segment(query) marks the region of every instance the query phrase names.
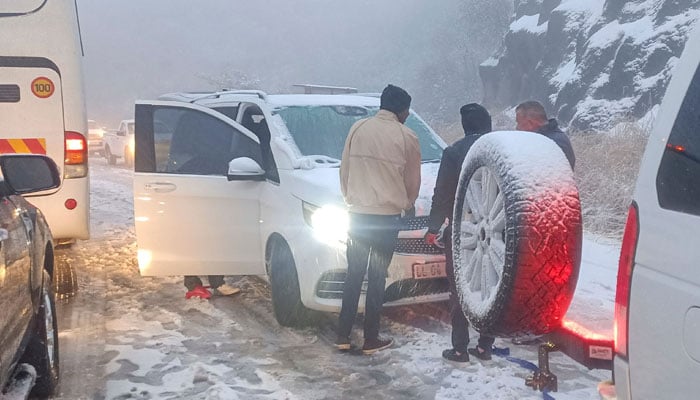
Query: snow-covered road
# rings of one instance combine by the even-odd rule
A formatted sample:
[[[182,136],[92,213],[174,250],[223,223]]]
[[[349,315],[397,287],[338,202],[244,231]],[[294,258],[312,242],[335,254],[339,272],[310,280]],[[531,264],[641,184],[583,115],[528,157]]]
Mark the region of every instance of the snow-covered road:
[[[300,330],[279,327],[273,316],[269,288],[263,280],[253,277],[226,277],[229,283],[242,288],[242,294],[207,301],[185,300],[181,277],[163,278],[144,278],[138,274],[132,205],[132,172],[122,167],[108,167],[102,158],[91,161],[92,240],[78,243],[60,255],[69,259],[78,276],[77,295],[58,304],[62,379],[56,399],[428,399],[537,399],[543,397],[524,385],[524,378],[530,372],[499,357],[489,362],[473,361],[465,366],[448,363],[440,357],[442,350],[450,346],[450,329],[444,304],[386,309],[382,334],[395,338],[395,347],[372,356],[341,355],[333,349],[335,314],[322,315],[315,326]],[[578,321],[583,315],[596,330],[611,331],[617,252],[616,246],[586,239],[577,295],[570,313]],[[551,393],[555,399],[595,399],[597,382],[610,378],[610,371],[589,371],[561,354],[552,354],[552,369],[559,377],[559,393]],[[511,355],[534,362],[538,359],[535,346],[514,346],[509,341],[498,339],[496,347],[510,347]]]

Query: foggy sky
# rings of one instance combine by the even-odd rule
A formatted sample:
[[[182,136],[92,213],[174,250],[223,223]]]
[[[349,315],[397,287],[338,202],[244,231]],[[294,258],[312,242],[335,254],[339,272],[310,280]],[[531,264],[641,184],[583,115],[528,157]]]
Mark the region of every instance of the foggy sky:
[[[238,71],[260,80],[262,88],[271,92],[289,91],[293,83],[310,83],[356,87],[362,91],[379,92],[388,82],[401,86],[414,95],[414,106],[421,113],[421,105],[430,105],[440,93],[432,93],[431,70],[445,64],[457,70],[443,73],[442,86],[453,78],[465,99],[478,100],[481,94],[473,73],[465,73],[464,63],[479,64],[492,49],[475,56],[465,48],[466,34],[461,28],[464,0],[295,0],[240,1],[236,0],[78,0],[83,45],[88,115],[104,126],[113,127],[122,119],[133,118],[133,102],[137,99],[152,99],[163,93],[187,90],[211,90],[220,88],[201,77],[218,77],[227,71]]]

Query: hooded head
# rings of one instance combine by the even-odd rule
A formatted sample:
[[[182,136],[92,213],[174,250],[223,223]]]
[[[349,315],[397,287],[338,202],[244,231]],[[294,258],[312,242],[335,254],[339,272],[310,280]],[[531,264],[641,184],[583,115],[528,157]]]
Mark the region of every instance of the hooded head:
[[[382,92],[380,100],[380,109],[389,111],[397,115],[402,124],[408,116],[408,112],[410,108],[411,101],[411,97],[403,88],[389,84]]]
[[[489,132],[492,130],[492,124],[491,117],[487,110],[482,106],[476,103],[471,103],[461,107],[460,112],[465,135],[472,134],[481,134]]]

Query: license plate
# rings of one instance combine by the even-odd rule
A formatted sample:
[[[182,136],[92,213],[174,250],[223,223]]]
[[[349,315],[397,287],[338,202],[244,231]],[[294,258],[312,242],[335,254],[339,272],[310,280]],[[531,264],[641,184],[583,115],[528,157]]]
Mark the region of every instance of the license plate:
[[[436,263],[414,264],[413,267],[413,279],[427,279],[438,278],[447,276],[446,271],[446,264],[443,262],[434,262]]]

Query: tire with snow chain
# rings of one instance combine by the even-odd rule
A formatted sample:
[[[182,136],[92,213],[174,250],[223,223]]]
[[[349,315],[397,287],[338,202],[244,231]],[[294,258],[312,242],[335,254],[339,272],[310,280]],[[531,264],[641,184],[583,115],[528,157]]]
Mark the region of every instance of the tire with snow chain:
[[[276,319],[280,325],[290,327],[304,326],[309,322],[311,311],[304,306],[300,297],[300,291],[295,263],[292,253],[287,243],[282,239],[278,239],[273,243],[269,256],[270,270],[270,283],[271,287],[273,308]]]
[[[579,197],[572,171],[565,156],[556,143],[543,135],[526,132],[494,132],[483,136],[474,143],[463,164],[456,195],[453,219],[453,252],[456,280],[462,308],[475,329],[482,333],[502,337],[513,337],[528,334],[538,335],[548,333],[559,327],[572,299],[577,281],[581,257],[582,223]]]
[[[59,381],[59,362],[58,333],[54,297],[51,285],[52,279],[44,269],[39,311],[35,318],[30,339],[20,362],[32,365],[35,369],[37,374],[35,383],[31,391],[32,397],[44,398],[49,397],[54,391]]]

